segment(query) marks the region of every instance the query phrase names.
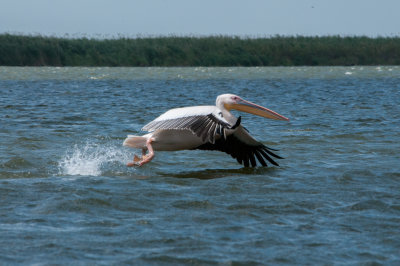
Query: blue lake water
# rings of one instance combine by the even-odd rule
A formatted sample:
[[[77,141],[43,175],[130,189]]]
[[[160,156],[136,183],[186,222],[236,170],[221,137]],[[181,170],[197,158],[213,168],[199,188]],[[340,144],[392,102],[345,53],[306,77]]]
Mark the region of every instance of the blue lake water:
[[[275,264],[367,264],[400,265],[400,67],[392,66],[358,67],[203,68],[24,68],[0,67],[0,264],[170,264],[220,265]],[[277,153],[286,158],[279,161],[280,167],[258,168],[244,168],[228,155],[219,152],[199,151],[157,152],[154,160],[141,168],[126,168],[126,164],[137,151],[121,146],[127,134],[139,134],[142,126],[170,108],[195,105],[213,105],[218,94],[232,93],[269,108],[289,118],[290,122],[274,121],[242,113],[242,123],[255,138],[272,148],[279,149]]]

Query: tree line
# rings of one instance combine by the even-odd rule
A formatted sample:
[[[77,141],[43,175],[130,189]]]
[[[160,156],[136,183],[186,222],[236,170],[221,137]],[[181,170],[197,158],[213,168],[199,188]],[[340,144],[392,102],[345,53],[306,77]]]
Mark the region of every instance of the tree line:
[[[400,37],[381,37],[373,38],[362,36],[345,37],[339,36],[308,37],[304,36],[274,36],[266,38],[244,38],[232,36],[182,37],[177,36],[159,37],[146,37],[128,38],[122,37],[114,39],[76,38],[70,38],[39,36],[30,36],[6,34],[0,34],[0,65],[7,66],[278,66],[371,65],[400,65]]]

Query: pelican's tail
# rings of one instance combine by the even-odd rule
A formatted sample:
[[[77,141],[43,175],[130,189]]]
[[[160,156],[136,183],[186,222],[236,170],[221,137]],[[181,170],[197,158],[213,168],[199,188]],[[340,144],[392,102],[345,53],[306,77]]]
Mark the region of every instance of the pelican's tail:
[[[142,149],[146,148],[146,144],[147,138],[142,136],[140,136],[128,135],[126,139],[124,140],[123,145],[128,147]]]

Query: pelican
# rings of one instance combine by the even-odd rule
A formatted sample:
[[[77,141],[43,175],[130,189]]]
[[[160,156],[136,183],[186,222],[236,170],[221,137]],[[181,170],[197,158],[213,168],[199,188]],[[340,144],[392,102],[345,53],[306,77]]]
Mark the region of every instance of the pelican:
[[[267,166],[265,159],[271,164],[279,166],[271,157],[283,159],[271,151],[277,151],[267,147],[259,141],[255,140],[241,124],[241,117],[236,118],[230,111],[232,109],[249,113],[271,119],[289,121],[289,119],[271,110],[248,101],[247,101],[236,95],[230,94],[222,94],[217,97],[216,102],[216,106],[196,106],[171,109],[144,126],[142,130],[150,133],[140,136],[128,135],[122,145],[133,148],[142,149],[142,157],[135,155],[132,162],[127,163],[128,167],[137,166],[141,166],[151,161],[154,157],[154,151],[170,151],[200,149],[201,150],[216,150],[224,152],[230,155],[246,167],[257,165],[256,158],[262,166]]]

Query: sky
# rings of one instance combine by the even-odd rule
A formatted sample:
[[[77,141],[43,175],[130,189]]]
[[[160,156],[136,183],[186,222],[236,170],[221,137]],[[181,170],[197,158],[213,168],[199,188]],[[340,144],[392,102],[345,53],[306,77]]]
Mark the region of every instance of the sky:
[[[0,33],[80,37],[85,36],[103,38],[149,36],[196,36],[223,35],[247,37],[265,37],[277,35],[287,35],[324,36],[328,35],[357,36],[365,35],[372,37],[382,36],[387,37],[400,36],[400,0],[216,0],[0,0]]]

